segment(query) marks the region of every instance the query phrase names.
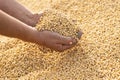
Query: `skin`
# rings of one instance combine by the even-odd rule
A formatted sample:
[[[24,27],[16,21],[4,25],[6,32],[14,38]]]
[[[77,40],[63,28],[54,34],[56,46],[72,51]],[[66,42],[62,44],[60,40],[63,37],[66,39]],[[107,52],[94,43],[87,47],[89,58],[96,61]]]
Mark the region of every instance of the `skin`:
[[[40,32],[35,29],[32,27],[30,26],[35,26],[39,19],[41,15],[42,14],[34,14],[24,7],[14,0],[0,0],[0,34],[10,37],[18,38],[22,40],[38,44],[44,46],[45,46],[54,50],[59,51],[61,52],[74,46],[77,42],[76,40],[70,37],[66,37],[54,32],[46,31],[42,31]]]
[[[25,7],[20,4],[15,0],[0,0],[0,9],[10,15],[14,17],[27,24],[34,27],[42,14],[43,13],[38,14],[36,14],[38,13],[34,14],[29,10]]]

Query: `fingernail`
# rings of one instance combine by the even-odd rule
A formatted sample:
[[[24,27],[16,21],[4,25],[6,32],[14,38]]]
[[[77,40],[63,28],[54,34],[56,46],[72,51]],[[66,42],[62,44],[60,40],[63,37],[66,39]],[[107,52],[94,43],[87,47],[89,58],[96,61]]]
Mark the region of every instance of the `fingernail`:
[[[71,45],[74,43],[72,42],[68,43]]]

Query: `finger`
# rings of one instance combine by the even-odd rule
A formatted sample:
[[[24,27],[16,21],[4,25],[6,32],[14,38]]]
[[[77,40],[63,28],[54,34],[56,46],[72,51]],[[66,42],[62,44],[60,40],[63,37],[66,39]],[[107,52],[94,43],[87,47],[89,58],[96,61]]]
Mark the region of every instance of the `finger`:
[[[63,50],[66,50],[71,48],[75,46],[75,44],[71,45],[64,45],[62,46]]]
[[[44,12],[42,11],[38,13],[39,17],[43,16]]]
[[[55,45],[50,48],[56,51],[63,52],[64,50],[62,45],[58,44]]]
[[[54,49],[55,50],[60,52],[64,52],[63,51],[71,48],[75,46],[75,44],[71,45],[65,45],[57,44]]]
[[[59,44],[66,45],[70,45],[78,43],[77,42],[77,40],[73,38],[69,37],[62,36],[61,35],[60,40],[59,42],[58,40]]]
[[[36,21],[36,25],[43,14],[45,12],[41,12],[39,13],[34,14],[34,20]]]
[[[49,43],[46,45],[45,46],[53,50],[61,52],[63,51],[62,46],[63,45],[52,43],[54,44],[51,43]]]
[[[37,22],[43,14],[44,13],[37,14],[39,13],[34,14],[35,17],[34,18]]]

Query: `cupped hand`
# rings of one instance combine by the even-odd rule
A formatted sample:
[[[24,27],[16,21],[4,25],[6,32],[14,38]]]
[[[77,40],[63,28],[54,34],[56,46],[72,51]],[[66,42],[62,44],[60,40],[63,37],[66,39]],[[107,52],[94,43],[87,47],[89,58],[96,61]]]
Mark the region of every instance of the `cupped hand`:
[[[73,47],[73,45],[74,47],[77,42],[77,40],[73,38],[69,37],[66,37],[59,34],[55,32],[47,31],[40,31],[42,32],[38,32],[36,36],[36,40],[35,43],[37,43],[37,44],[45,46],[56,51],[60,51],[61,52],[65,50]]]

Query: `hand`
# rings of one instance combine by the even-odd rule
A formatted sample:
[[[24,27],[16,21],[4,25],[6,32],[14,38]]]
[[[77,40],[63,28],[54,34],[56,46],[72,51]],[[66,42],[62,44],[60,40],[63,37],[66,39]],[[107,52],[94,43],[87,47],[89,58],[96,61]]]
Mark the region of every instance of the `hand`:
[[[28,18],[28,21],[26,21],[28,25],[33,26],[31,27],[35,27],[38,22],[40,18],[43,14],[43,12],[38,13],[40,14],[35,13],[37,14],[32,14],[31,17]]]
[[[66,37],[54,32],[48,31],[42,31],[37,33],[35,43],[40,44],[38,45],[42,45],[57,51],[61,52],[65,50],[73,47],[73,45],[74,47],[77,42],[78,41],[70,37]]]
[[[28,25],[34,27],[38,21],[42,13],[37,14],[33,14],[32,12],[22,5],[16,0],[0,0],[0,10],[1,10],[15,18]]]

